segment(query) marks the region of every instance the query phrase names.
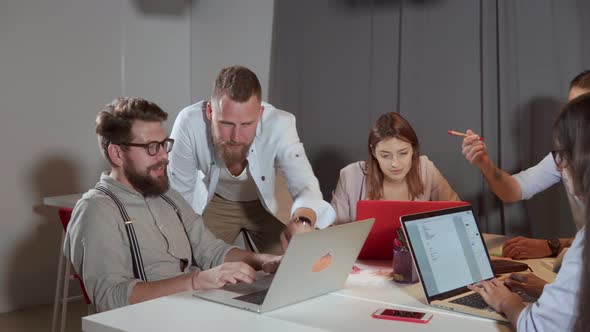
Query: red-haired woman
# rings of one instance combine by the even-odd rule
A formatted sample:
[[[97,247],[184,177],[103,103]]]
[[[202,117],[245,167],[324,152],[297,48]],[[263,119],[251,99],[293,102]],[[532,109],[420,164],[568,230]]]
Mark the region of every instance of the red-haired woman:
[[[411,125],[400,115],[396,113],[388,113],[379,117],[371,131],[368,142],[368,159],[350,164],[340,171],[340,177],[331,203],[337,214],[336,223],[343,223],[356,220],[356,205],[359,200],[403,200],[426,201],[458,201],[459,197],[431,161],[425,156],[420,156],[418,139]]]

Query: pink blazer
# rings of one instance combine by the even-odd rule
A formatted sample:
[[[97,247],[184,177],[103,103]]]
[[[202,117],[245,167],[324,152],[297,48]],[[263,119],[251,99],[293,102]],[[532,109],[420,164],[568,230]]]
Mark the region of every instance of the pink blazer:
[[[336,223],[344,223],[356,220],[356,206],[358,201],[366,199],[367,193],[367,185],[364,161],[357,161],[341,169],[339,178],[331,203],[336,213]],[[424,194],[419,196],[414,199],[416,201],[460,201],[459,197],[453,190],[447,181],[433,163],[423,154],[420,158],[420,177],[424,186]]]

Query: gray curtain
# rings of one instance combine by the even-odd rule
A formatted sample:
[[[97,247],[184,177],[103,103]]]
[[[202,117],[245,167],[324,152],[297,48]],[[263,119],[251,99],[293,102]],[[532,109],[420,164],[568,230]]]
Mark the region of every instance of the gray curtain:
[[[540,237],[573,235],[575,229],[562,186],[558,185],[526,202],[504,205],[489,191],[478,169],[468,163],[461,154],[461,139],[445,134],[448,129],[461,130],[472,129],[484,136],[492,157],[501,168],[512,173],[534,165],[551,150],[551,128],[553,119],[566,100],[569,80],[579,72],[590,67],[590,48],[586,34],[590,33],[590,2],[581,0],[523,0],[515,1],[431,0],[276,0],[275,7],[269,97],[271,103],[296,115],[299,133],[321,185],[325,198],[330,200],[341,168],[352,162],[366,158],[368,132],[373,121],[384,112],[399,112],[410,121],[419,136],[422,153],[429,156],[461,197],[473,204],[483,229],[488,232],[530,235]]]

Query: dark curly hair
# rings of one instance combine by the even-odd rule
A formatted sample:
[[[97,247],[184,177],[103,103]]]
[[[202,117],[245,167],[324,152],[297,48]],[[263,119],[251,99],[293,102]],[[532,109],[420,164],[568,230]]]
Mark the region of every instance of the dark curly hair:
[[[167,120],[168,114],[161,109],[157,104],[140,98],[120,97],[103,107],[98,114],[96,120],[96,132],[100,148],[103,155],[111,165],[114,165],[108,154],[108,148],[109,144],[127,143],[133,139],[131,132],[133,121],[138,120],[149,122],[162,122]]]

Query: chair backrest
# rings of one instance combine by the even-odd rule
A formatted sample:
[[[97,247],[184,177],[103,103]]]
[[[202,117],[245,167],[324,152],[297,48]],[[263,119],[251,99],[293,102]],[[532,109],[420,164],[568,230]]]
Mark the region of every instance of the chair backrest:
[[[65,232],[67,229],[68,224],[71,218],[71,216],[73,209],[71,208],[59,208],[58,212],[61,223],[64,229]]]
[[[59,208],[58,212],[61,223],[64,229],[64,231],[67,231],[67,227],[70,221],[73,209],[71,208]],[[91,303],[91,301],[87,293],[82,279],[80,275],[76,273],[75,275],[74,273],[74,278],[78,279],[81,288],[86,302],[89,306]]]

